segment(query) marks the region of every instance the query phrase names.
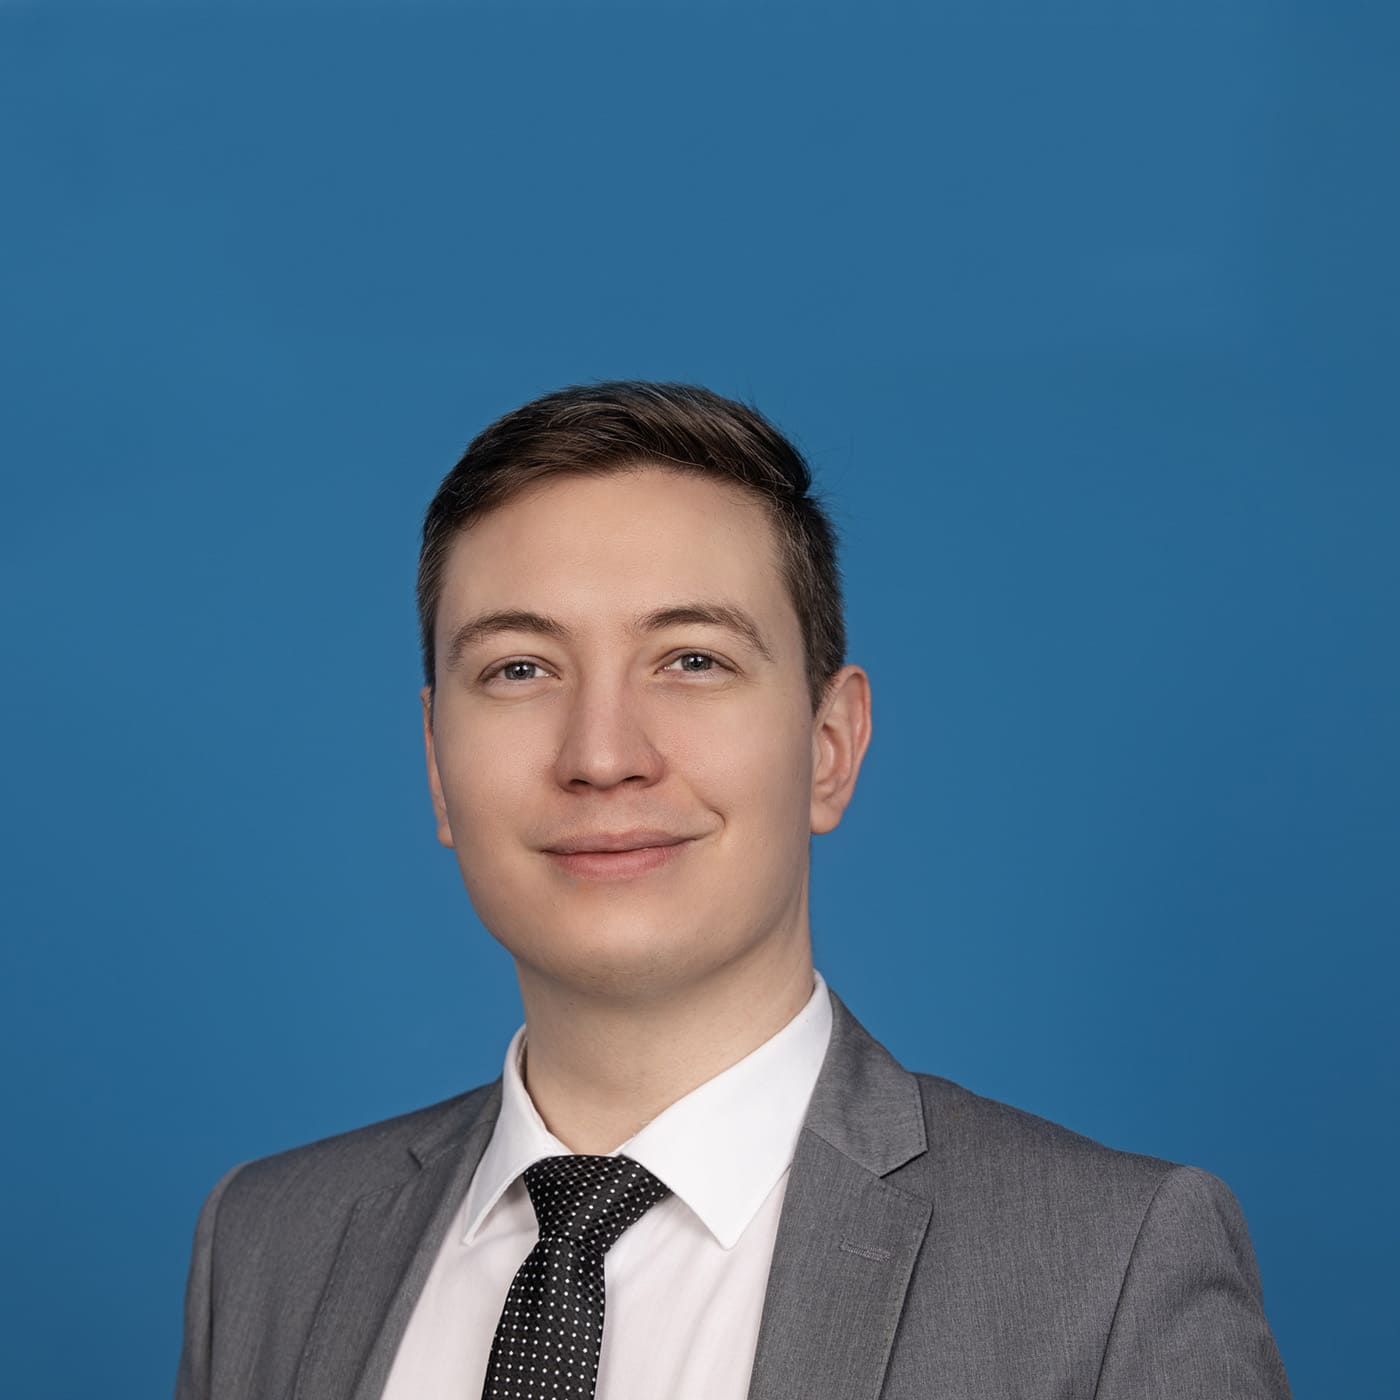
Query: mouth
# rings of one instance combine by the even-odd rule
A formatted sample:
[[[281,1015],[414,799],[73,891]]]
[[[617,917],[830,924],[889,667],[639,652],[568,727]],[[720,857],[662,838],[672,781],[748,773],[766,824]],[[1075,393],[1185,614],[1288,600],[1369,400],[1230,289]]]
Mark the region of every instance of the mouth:
[[[629,880],[659,869],[676,861],[692,843],[692,838],[660,837],[655,838],[656,844],[639,844],[619,849],[555,849],[544,852],[549,860],[559,870],[577,879],[600,881]]]

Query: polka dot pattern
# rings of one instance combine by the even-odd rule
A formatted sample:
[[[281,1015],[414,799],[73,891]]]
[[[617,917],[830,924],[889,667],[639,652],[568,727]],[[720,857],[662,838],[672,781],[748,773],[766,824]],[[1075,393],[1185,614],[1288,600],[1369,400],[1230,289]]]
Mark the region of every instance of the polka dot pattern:
[[[604,1321],[604,1256],[625,1230],[670,1191],[641,1165],[624,1156],[576,1155],[547,1157],[529,1167],[523,1175],[539,1223],[539,1238],[512,1281],[492,1345],[482,1400],[594,1400]]]

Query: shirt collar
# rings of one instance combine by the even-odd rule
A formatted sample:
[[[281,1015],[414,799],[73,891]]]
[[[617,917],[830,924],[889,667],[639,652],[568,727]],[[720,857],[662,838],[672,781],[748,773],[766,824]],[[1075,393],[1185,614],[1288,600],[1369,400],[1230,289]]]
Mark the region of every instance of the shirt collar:
[[[805,1114],[831,1036],[832,1010],[825,980],[815,971],[813,992],[803,1009],[776,1034],[739,1061],[675,1102],[614,1151],[632,1158],[665,1183],[695,1213],[723,1249],[731,1249],[790,1164]],[[513,1035],[505,1055],[500,1116],[470,1185],[464,1211],[466,1226],[463,1243],[470,1243],[500,1198],[527,1167],[544,1157],[567,1154],[570,1150],[548,1130],[526,1090],[520,1066],[526,1031],[523,1025]]]

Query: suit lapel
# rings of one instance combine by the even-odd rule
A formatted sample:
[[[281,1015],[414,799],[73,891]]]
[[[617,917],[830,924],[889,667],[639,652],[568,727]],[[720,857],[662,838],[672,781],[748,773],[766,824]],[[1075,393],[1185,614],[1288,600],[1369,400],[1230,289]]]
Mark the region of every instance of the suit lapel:
[[[879,1394],[913,1266],[930,1221],[932,1204],[882,1179],[927,1149],[918,1082],[869,1036],[834,994],[832,1040],[810,1104],[790,1173],[769,1276],[748,1400],[874,1400]]]
[[[400,1341],[443,1238],[467,1190],[498,1116],[501,1091],[497,1082],[476,1112],[410,1146],[411,1162],[404,1162],[411,1174],[364,1195],[355,1203],[303,1352],[293,1395],[295,1400],[379,1400]]]

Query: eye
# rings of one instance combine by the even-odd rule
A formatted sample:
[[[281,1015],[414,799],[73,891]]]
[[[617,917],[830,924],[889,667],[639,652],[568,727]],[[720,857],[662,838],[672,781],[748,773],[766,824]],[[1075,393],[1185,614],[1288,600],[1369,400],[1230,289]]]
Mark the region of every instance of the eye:
[[[716,669],[729,670],[717,657],[702,651],[688,651],[676,657],[665,669],[670,669],[680,663],[687,663],[695,661],[708,663],[702,666],[680,665],[680,672],[687,674],[707,674]]]
[[[541,664],[533,661],[520,659],[504,662],[487,672],[482,678],[483,683],[503,676],[508,680],[519,682],[536,679],[534,675],[518,674],[523,671],[543,671]]]

